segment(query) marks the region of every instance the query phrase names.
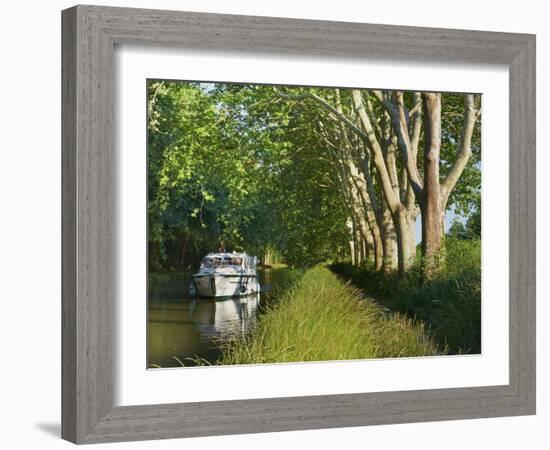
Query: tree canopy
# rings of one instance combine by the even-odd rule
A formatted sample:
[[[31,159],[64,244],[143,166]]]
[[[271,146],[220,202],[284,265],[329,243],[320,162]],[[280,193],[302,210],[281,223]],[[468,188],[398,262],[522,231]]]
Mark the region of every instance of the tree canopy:
[[[400,142],[410,137],[417,153],[426,143],[426,131],[415,125],[421,123],[423,98],[417,93],[404,93],[401,100],[389,90],[379,95],[374,91],[324,88],[282,87],[262,85],[149,80],[148,85],[148,205],[150,268],[155,271],[185,268],[196,263],[204,253],[218,249],[243,250],[259,256],[266,262],[282,261],[294,266],[308,266],[325,260],[352,259],[359,262],[376,264],[375,255],[379,252],[379,268],[397,269],[397,255],[404,247],[398,240],[397,215],[387,197],[395,192],[394,200],[408,208],[408,226],[413,225],[422,203],[413,191],[414,178]],[[456,168],[464,140],[466,107],[463,94],[442,94],[439,177],[444,181]],[[469,154],[460,177],[443,206],[444,211],[451,207],[466,220],[480,209],[481,155],[480,124],[477,120],[470,136]],[[404,132],[391,114],[394,103],[397,111],[405,111]],[[383,170],[388,170],[391,193],[384,189]],[[424,160],[418,157],[415,170],[425,174]],[[477,95],[474,106],[480,107]]]

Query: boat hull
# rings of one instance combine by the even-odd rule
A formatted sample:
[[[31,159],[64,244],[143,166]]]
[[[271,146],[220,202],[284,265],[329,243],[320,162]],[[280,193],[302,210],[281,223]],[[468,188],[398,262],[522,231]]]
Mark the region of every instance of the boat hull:
[[[198,296],[208,298],[227,297],[244,296],[259,292],[260,288],[258,281],[257,276],[253,275],[223,275],[216,274],[212,275],[195,275],[193,278],[193,286]]]

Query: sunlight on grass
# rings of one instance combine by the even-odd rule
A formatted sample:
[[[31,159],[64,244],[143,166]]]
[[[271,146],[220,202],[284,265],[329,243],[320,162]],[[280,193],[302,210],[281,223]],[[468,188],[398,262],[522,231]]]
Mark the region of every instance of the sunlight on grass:
[[[416,323],[404,316],[397,314],[388,314],[370,300],[362,298],[359,291],[342,282],[326,268],[318,266],[310,270],[261,317],[255,329],[243,338],[236,338],[224,345],[223,354],[217,364],[245,364],[337,360],[436,355],[442,353],[428,335],[422,323]]]

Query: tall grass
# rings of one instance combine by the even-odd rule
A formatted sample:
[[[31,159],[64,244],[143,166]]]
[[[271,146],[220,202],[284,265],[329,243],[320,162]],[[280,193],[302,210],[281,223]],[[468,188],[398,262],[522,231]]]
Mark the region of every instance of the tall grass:
[[[318,266],[309,270],[261,316],[255,328],[243,338],[236,338],[225,345],[219,364],[240,364],[358,359],[392,357],[437,355],[440,351],[426,332],[423,324],[399,314],[388,314],[370,300],[362,298],[359,291],[345,284],[325,267]]]
[[[408,317],[422,321],[428,325],[431,333],[440,346],[446,346],[450,354],[469,353],[480,353],[481,349],[481,242],[477,240],[462,240],[446,238],[446,266],[436,279],[423,283],[418,265],[406,275],[385,275],[366,268],[359,268],[346,264],[335,264],[330,266],[333,271],[374,297],[381,304],[393,311],[405,313]]]

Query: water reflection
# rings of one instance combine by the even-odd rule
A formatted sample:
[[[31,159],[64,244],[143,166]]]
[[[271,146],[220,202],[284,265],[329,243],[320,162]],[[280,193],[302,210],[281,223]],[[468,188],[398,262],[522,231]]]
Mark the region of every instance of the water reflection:
[[[194,320],[202,334],[210,336],[229,337],[236,334],[243,333],[255,322],[257,309],[260,303],[260,293],[244,297],[205,301],[202,299],[193,300],[190,304],[190,318]]]
[[[150,289],[149,296],[147,340],[148,350],[148,367],[177,367],[183,365],[196,365],[194,360],[197,356],[213,363],[220,357],[220,345],[230,338],[244,333],[254,325],[261,310],[261,305],[266,303],[273,292],[282,289],[289,281],[291,274],[288,269],[275,269],[273,270],[259,271],[261,285],[268,289],[261,293],[239,298],[219,299],[202,299],[189,297],[187,291],[189,277],[185,274],[180,274],[157,283]]]

